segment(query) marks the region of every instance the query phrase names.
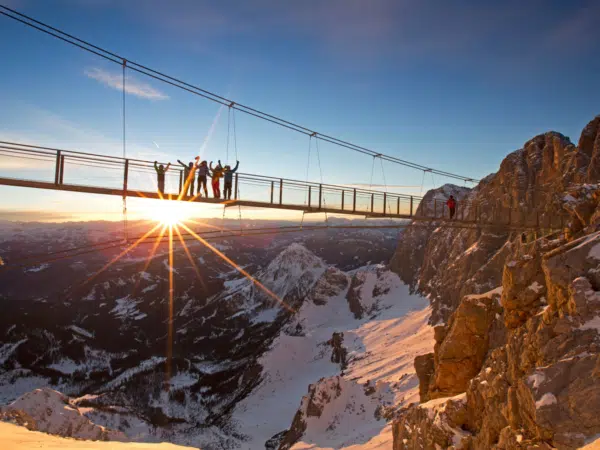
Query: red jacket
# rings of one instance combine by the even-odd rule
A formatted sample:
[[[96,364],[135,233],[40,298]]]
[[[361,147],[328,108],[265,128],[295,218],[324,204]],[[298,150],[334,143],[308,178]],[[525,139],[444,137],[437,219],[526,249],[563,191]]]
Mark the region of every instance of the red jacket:
[[[451,209],[456,207],[456,201],[453,199],[449,199],[446,204],[447,204],[448,208],[450,208]]]

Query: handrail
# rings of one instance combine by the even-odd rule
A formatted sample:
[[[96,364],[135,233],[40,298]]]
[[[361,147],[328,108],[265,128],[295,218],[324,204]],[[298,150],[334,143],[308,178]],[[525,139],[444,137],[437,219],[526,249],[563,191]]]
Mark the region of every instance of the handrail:
[[[349,192],[355,190],[358,195],[363,194],[368,194],[383,195],[384,193],[395,198],[409,199],[412,197],[417,203],[421,201],[422,197],[390,192],[359,188],[351,188],[341,185],[314,182],[287,178],[275,177],[267,175],[253,174],[241,172],[235,172],[244,180],[256,181],[267,184],[273,181],[278,185],[282,180],[284,185],[304,187],[311,186],[338,192],[344,191]],[[54,157],[57,152],[75,159],[90,161],[94,161],[111,164],[125,164],[125,158],[110,155],[106,155],[49,147],[3,141],[0,141],[0,149],[26,153],[32,153]],[[131,158],[127,158],[131,167],[147,167],[152,168],[154,163],[153,161]],[[164,162],[158,162],[164,165],[169,164]]]

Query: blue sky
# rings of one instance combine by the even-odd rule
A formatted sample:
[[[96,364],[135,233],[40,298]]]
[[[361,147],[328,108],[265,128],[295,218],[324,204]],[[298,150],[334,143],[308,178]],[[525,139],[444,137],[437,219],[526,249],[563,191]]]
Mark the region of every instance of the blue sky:
[[[287,2],[272,0],[243,1],[149,0],[0,0],[4,4],[134,60],[246,104],[328,134],[411,161],[478,178],[496,170],[503,157],[539,132],[557,130],[577,141],[581,128],[600,111],[600,90],[598,86],[600,39],[600,3],[593,1],[464,1],[346,0]],[[121,105],[119,67],[0,16],[0,50],[4,61],[0,73],[0,139],[121,155]],[[130,72],[127,106],[128,155],[146,159],[189,160],[203,148],[203,156],[209,160],[226,159],[227,111],[210,102]],[[238,152],[243,172],[306,179],[308,138],[237,113],[236,117]],[[119,200],[1,187],[0,211],[27,210],[82,213],[119,214]],[[324,180],[337,184],[371,183],[371,159],[327,144],[319,145]],[[419,193],[423,175],[392,164],[383,165],[388,185],[408,185],[407,191]],[[307,177],[318,182],[321,176],[313,154]],[[1,173],[15,176],[20,171],[5,160]],[[449,181],[427,176],[424,188]],[[375,184],[384,182],[379,163],[372,178]]]

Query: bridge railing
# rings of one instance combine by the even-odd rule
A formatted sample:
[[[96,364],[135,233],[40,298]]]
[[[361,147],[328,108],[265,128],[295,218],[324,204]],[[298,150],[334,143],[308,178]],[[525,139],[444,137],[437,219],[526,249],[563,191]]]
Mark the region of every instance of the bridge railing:
[[[23,144],[0,142],[0,173],[4,176],[31,181],[52,182],[57,185],[86,186],[100,186],[108,189],[147,192],[155,192],[157,188],[156,174],[153,161],[119,157]],[[411,217],[415,212],[421,197],[373,190],[357,186],[343,186],[237,172],[234,176],[231,199],[274,205],[302,207],[308,211],[332,211],[354,213],[377,216],[400,216]],[[183,166],[175,164],[165,174],[165,194],[179,194],[185,185]],[[198,192],[197,178],[194,182],[194,193]],[[208,194],[213,197],[209,178]],[[222,179],[220,184],[223,197],[224,186]]]
[[[478,201],[468,200],[456,201],[455,213],[452,219],[460,222],[487,225],[496,225],[501,227],[530,228],[548,230],[562,230],[568,225],[569,215],[559,207],[550,203],[531,207],[507,205],[499,202],[493,203],[488,200]],[[446,198],[435,198],[428,201],[421,201],[414,215],[414,220],[451,220]]]

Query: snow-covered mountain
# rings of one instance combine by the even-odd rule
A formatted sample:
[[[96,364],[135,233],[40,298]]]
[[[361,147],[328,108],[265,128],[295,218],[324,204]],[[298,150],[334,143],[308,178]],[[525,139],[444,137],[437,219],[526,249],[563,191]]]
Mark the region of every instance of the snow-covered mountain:
[[[1,272],[0,304],[8,314],[0,317],[0,403],[9,404],[32,417],[37,413],[29,400],[55,391],[37,389],[48,387],[60,392],[50,395],[56,407],[67,407],[97,430],[107,429],[104,438],[118,437],[147,442],[168,441],[205,448],[262,448],[274,435],[287,433],[308,387],[324,377],[346,377],[355,359],[369,360],[371,354],[357,343],[354,347],[349,344],[350,335],[370,318],[383,317],[390,310],[395,317],[426,304],[422,299],[410,297],[397,277],[378,265],[361,267],[354,253],[339,251],[347,242],[359,253],[364,251],[376,261],[385,261],[393,252],[395,232],[374,232],[369,241],[363,230],[338,233],[312,233],[299,239],[284,236],[267,241],[252,237],[218,243],[220,250],[235,257],[235,263],[253,276],[250,280],[199,244],[188,246],[200,270],[200,279],[180,248],[175,254],[173,315],[173,357],[168,363],[166,354],[168,297],[167,249],[161,246],[142,272],[148,249],[136,249],[98,275],[94,274],[116,255],[96,254],[13,271],[11,278]],[[10,238],[10,226],[5,224],[0,250],[6,261],[39,252],[39,246],[55,251],[54,241],[82,245],[86,240],[86,226],[77,225],[69,233],[51,225],[43,229],[19,224],[15,239]],[[293,392],[282,400],[275,418],[265,426],[257,423],[275,404],[267,392]],[[340,347],[334,333],[345,336]],[[38,250],[28,248],[26,242],[35,242]]]

